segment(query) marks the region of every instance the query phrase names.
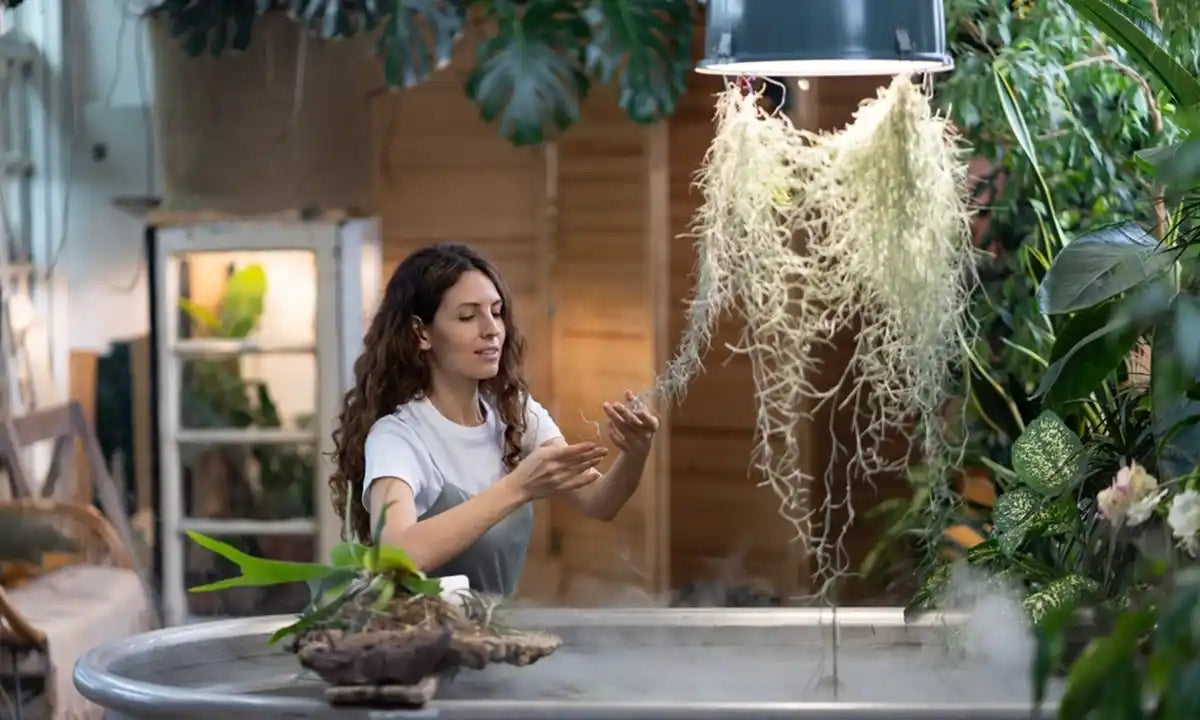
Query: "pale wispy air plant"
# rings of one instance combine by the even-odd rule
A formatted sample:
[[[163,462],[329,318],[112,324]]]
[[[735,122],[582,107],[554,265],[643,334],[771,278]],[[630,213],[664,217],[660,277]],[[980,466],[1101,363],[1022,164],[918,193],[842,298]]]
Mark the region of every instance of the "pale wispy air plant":
[[[754,96],[731,84],[717,99],[715,136],[696,179],[704,200],[693,221],[698,263],[695,291],[688,305],[687,322],[675,356],[646,395],[676,401],[699,372],[719,316],[730,310],[745,323],[737,351],[749,356],[757,395],[755,465],[780,500],[780,509],[815,562],[817,585],[823,588],[850,568],[842,543],[853,516],[851,480],[904,470],[908,457],[889,458],[882,451],[883,444],[924,432],[921,444],[929,463],[948,456],[941,412],[955,378],[954,360],[973,332],[967,305],[975,278],[967,199],[967,157],[949,121],[932,113],[927,96],[909,78],[901,77],[859,108],[852,123],[838,132],[812,133],[795,128],[785,116],[765,113]],[[838,414],[851,413],[855,445],[835,451],[823,475],[823,504],[811,501],[813,479],[802,465],[801,431],[818,408],[836,399]],[[833,388],[817,388],[812,381],[817,349],[849,327],[859,329],[851,359]],[[845,510],[844,523],[832,519],[836,509]],[[839,464],[839,451],[850,457]]]

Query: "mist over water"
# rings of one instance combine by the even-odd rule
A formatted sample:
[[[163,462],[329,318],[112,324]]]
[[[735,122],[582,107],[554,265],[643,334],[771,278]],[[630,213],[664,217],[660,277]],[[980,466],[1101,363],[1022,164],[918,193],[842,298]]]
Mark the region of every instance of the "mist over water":
[[[563,630],[564,644],[556,653],[527,668],[492,666],[481,672],[465,672],[442,686],[437,697],[446,700],[486,699],[651,702],[789,702],[990,703],[1023,704],[1031,701],[1030,668],[1036,644],[1017,592],[964,567],[957,568],[944,601],[962,620],[958,623],[906,629],[902,626],[839,627],[837,693],[833,681],[833,626],[787,624],[787,610],[780,610],[779,626],[723,628],[671,627],[588,627]],[[666,599],[631,589],[625,594],[610,586],[603,591],[610,607],[666,607]]]

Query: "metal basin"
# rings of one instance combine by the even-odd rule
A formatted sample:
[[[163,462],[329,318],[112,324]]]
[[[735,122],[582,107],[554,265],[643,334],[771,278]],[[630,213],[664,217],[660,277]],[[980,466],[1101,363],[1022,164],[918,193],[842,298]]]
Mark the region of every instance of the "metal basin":
[[[524,628],[549,630],[563,636],[564,644],[556,653],[527,668],[493,665],[481,671],[467,671],[441,684],[436,700],[421,711],[332,707],[322,699],[323,683],[302,673],[296,659],[279,646],[267,646],[268,634],[294,618],[281,616],[224,621],[160,630],[97,648],[85,655],[75,667],[75,684],[84,695],[122,720],[232,720],[236,718],[316,718],[351,719],[432,718],[462,720],[505,718],[668,720],[803,718],[980,718],[1025,720],[1031,716],[1028,663],[1003,659],[1003,638],[972,649],[963,645],[970,623],[961,617],[933,614],[906,625],[899,608],[849,608],[837,610],[837,680],[834,684],[833,610],[772,608],[760,610],[696,609],[649,609],[605,610],[545,609],[512,611],[511,621]]]

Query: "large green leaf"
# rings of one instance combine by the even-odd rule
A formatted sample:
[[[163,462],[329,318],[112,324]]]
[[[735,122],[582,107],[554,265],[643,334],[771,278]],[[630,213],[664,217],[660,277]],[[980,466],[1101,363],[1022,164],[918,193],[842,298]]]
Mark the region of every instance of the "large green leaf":
[[[1142,718],[1140,676],[1134,661],[1140,640],[1152,629],[1155,619],[1152,612],[1130,611],[1119,616],[1112,634],[1093,640],[1072,664],[1059,708],[1061,718],[1089,718],[1093,710],[1103,708],[1107,713],[1104,717],[1123,718]]]
[[[196,587],[190,588],[190,592],[206,592],[235,587],[260,587],[286,583],[318,581],[334,572],[334,568],[320,564],[270,560],[255,558],[225,543],[193,531],[187,531],[187,535],[196,543],[236,564],[242,572],[239,576]]]
[[[1038,290],[1038,301],[1042,312],[1053,315],[1073,312],[1093,306],[1131,289],[1171,267],[1176,258],[1176,252],[1159,246],[1158,242],[1133,222],[1105,228],[1071,241],[1057,253]]]
[[[427,80],[433,71],[449,64],[455,44],[462,35],[464,18],[461,6],[450,0],[383,0],[383,16],[386,20],[379,38],[379,51],[383,59],[385,80],[391,88],[411,88]]]
[[[1194,190],[1200,183],[1200,138],[1192,137],[1169,145],[1150,148],[1136,153],[1137,158],[1145,164],[1163,184],[1177,195]]]
[[[1050,356],[1050,364],[1042,376],[1036,394],[1050,407],[1060,407],[1067,402],[1087,397],[1114,371],[1122,364],[1139,337],[1138,329],[1122,316],[1117,315],[1117,305],[1112,302],[1086,309],[1072,316],[1056,337]]]
[[[1065,0],[1085,18],[1129,54],[1141,67],[1154,73],[1168,89],[1181,107],[1190,107],[1200,104],[1200,82],[1166,50],[1154,38],[1158,31],[1146,17],[1124,3],[1118,3],[1111,0]]]
[[[263,313],[265,296],[267,289],[267,280],[264,267],[258,264],[251,264],[231,274],[226,281],[220,305],[220,333],[222,337],[243,338],[249,334]]]
[[[589,90],[590,82],[585,72],[585,49],[592,32],[578,5],[570,0],[529,0],[522,9],[510,0],[497,0],[492,6],[491,18],[497,31],[477,48],[477,65],[467,80],[467,93],[480,109],[480,115],[487,122],[497,121],[499,134],[516,145],[536,144],[559,133],[578,120],[581,102]]]
[[[619,105],[635,123],[651,123],[673,113],[678,99],[686,91],[686,79],[692,68],[691,50],[693,26],[691,4],[682,0],[591,0],[584,14],[593,28],[594,38],[588,47],[587,64],[589,71],[606,82],[619,71]]]
[[[1045,410],[1031,423],[1013,445],[1012,454],[1012,467],[1028,487],[1046,495],[1058,494],[1070,489],[1079,478],[1085,463],[1082,443],[1077,435],[1069,429],[1058,415],[1050,410]]]

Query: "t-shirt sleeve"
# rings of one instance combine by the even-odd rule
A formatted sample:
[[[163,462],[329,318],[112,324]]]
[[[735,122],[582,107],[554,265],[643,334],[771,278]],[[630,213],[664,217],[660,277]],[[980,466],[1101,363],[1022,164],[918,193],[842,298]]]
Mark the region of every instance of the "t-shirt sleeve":
[[[428,460],[408,428],[395,416],[384,416],[373,425],[365,441],[364,460],[363,503],[365,507],[370,508],[370,488],[376,479],[384,477],[395,477],[406,483],[412,490],[417,517],[429,510],[431,502],[428,496],[434,488]]]
[[[525,409],[526,431],[523,438],[524,452],[527,455],[550,440],[563,437],[562,432],[547,410],[531,396],[527,396]]]

